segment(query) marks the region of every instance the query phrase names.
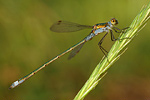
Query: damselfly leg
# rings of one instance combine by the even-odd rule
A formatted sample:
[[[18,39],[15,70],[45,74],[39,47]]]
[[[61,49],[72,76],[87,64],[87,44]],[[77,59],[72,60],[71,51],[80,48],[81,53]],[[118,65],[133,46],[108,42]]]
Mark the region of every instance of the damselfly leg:
[[[98,44],[101,50],[106,57],[107,57],[108,52],[102,45],[104,39],[108,33],[108,31],[102,38],[99,42]],[[112,41],[116,41],[117,40],[114,36],[112,30],[110,30],[111,39]]]
[[[112,29],[117,33],[124,33],[126,29],[130,28],[131,27],[126,27],[122,29],[116,28],[118,27],[113,27]]]

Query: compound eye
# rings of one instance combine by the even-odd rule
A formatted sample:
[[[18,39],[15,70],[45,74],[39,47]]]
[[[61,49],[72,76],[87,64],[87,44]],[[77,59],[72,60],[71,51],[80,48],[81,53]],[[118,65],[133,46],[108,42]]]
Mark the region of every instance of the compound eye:
[[[115,19],[110,20],[114,23],[115,21]]]
[[[112,24],[114,25],[118,24],[118,21],[114,18],[112,18],[111,21]]]

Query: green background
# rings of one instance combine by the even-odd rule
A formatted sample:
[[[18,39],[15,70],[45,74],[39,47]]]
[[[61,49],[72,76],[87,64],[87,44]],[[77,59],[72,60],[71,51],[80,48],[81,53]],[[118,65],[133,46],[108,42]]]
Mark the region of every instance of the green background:
[[[47,67],[16,88],[11,90],[7,90],[11,84],[18,79],[26,75],[60,53],[77,43],[90,33],[89,29],[71,33],[54,33],[49,30],[50,26],[55,22],[59,20],[64,20],[77,23],[91,25],[108,21],[114,17],[119,20],[118,28],[123,28],[129,26],[132,21],[139,12],[143,6],[143,5],[148,4],[149,0],[1,0],[0,3],[0,100],[72,100],[84,84],[92,72],[103,56],[103,54],[100,50],[97,44],[104,34],[95,37],[84,45],[81,51],[71,60],[67,60],[68,54],[47,66]],[[150,35],[149,22],[146,27],[137,34],[139,34],[128,47],[128,49],[113,66],[99,84],[85,99],[88,100],[142,100],[150,98],[150,61],[149,62],[150,54],[150,41],[149,39]],[[110,39],[110,34],[104,41],[103,45],[108,51],[114,43]],[[116,32],[115,36],[118,36]]]

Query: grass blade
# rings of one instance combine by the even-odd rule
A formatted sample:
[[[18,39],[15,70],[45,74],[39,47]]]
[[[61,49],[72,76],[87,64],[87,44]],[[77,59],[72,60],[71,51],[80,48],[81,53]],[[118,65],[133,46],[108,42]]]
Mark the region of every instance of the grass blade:
[[[95,88],[98,83],[105,75],[107,71],[112,65],[116,61],[120,58],[120,57],[127,49],[126,47],[137,34],[146,24],[150,18],[150,3],[145,7],[143,8],[135,18],[129,27],[131,27],[126,30],[126,32],[121,34],[120,39],[116,41],[110,50],[107,57],[109,58],[108,59],[104,57],[96,67],[90,77],[82,88],[78,93],[74,99],[75,100],[83,100],[88,93]],[[108,60],[109,59],[109,63]]]

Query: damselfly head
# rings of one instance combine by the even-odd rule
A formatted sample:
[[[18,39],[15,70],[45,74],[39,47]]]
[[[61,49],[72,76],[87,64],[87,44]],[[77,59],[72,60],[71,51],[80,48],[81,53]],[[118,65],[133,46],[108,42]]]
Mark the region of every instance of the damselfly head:
[[[118,23],[117,19],[113,18],[111,20],[111,24],[113,25],[117,25]]]

